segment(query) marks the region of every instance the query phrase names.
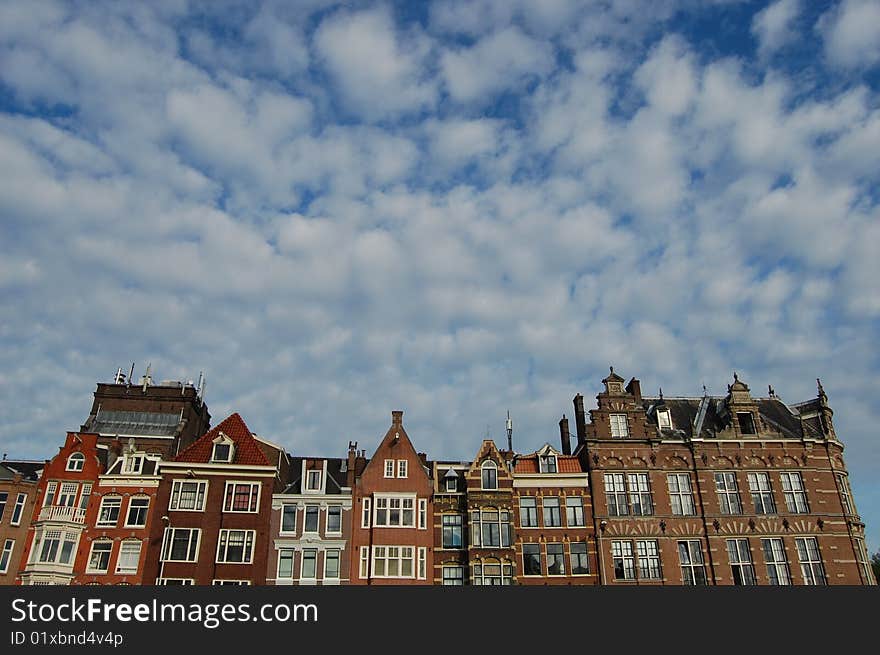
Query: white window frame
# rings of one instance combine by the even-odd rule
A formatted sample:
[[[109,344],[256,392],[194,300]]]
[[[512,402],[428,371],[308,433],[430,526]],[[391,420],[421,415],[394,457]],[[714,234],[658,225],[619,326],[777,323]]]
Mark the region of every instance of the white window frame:
[[[465,567],[460,565],[445,565],[442,567],[441,584],[444,586],[463,586],[465,577]],[[448,575],[448,572],[453,572],[454,571],[459,574],[455,576]]]
[[[458,491],[458,476],[449,476],[445,478],[445,489],[446,493],[454,493]]]
[[[325,514],[325,535],[335,535],[342,534],[343,528],[343,508],[341,504],[328,504]],[[338,529],[331,529],[329,519],[331,515],[331,510],[334,515],[338,512],[339,520],[339,525]]]
[[[650,580],[662,580],[662,564],[658,542],[654,539],[642,539],[635,541],[635,548],[637,563],[637,574],[639,579]]]
[[[681,472],[667,474],[667,483],[670,501],[670,508],[673,515],[678,516],[692,516],[696,515],[696,507],[690,475],[689,473]]]
[[[368,546],[360,546],[359,571],[359,577],[362,579],[367,579],[371,578],[369,569],[370,561],[370,550]]]
[[[609,417],[612,438],[625,438],[629,436],[628,423],[626,414],[610,414]]]
[[[10,519],[10,526],[19,526],[20,524],[27,498],[27,494],[23,493],[17,493],[16,499]]]
[[[292,580],[293,578],[295,557],[296,550],[292,548],[282,548],[278,550],[276,570],[276,579],[283,580]],[[289,559],[289,570],[282,572],[282,562],[288,561]]]
[[[492,460],[487,458],[481,465],[481,488],[484,490],[498,490],[498,465]],[[487,480],[487,473],[491,471],[494,475],[494,479]]]
[[[373,527],[412,528],[416,528],[416,495],[383,495],[377,494],[374,496],[373,523]],[[391,522],[392,511],[398,511],[399,520],[395,523]],[[384,512],[385,516],[385,522],[380,522],[380,512]],[[407,513],[409,513],[411,522],[405,521]]]
[[[559,496],[552,495],[542,496],[542,505],[543,527],[563,527],[561,507]],[[552,521],[555,516],[555,522]]]
[[[371,498],[363,498],[363,503],[361,515],[361,528],[369,528],[371,525],[372,512],[371,507]]]
[[[177,478],[172,481],[172,489],[169,504],[169,511],[193,511],[203,512],[205,508],[209,485],[207,480],[202,480],[183,478]],[[181,492],[184,486],[189,484],[196,485],[196,489],[194,498],[195,506],[191,508],[187,507],[180,508]]]
[[[86,570],[86,574],[108,574],[113,552],[113,541],[109,539],[97,539],[92,542],[87,561]],[[93,559],[96,553],[96,546],[101,546],[101,552],[106,554],[106,566],[103,568],[98,568],[93,565]]]
[[[225,482],[223,509],[223,513],[233,513],[252,514],[259,513],[261,496],[261,489],[262,485],[260,482],[246,481],[230,480]],[[247,509],[235,509],[236,487],[245,486],[249,487]],[[254,489],[256,489],[256,498],[254,501]],[[230,498],[230,486],[232,489],[232,495]]]
[[[235,449],[235,444],[231,439],[221,433],[221,435],[213,441],[211,460],[212,463],[232,463],[234,459]],[[228,446],[228,456],[225,458],[218,457],[217,450],[218,446]]]
[[[51,481],[47,483],[46,492],[43,502],[43,506],[50,506],[54,505],[55,497],[58,489],[58,485],[56,481]]]
[[[303,517],[304,515],[302,534],[320,534],[320,518],[321,510],[320,505],[313,503],[304,504]],[[309,518],[312,513],[314,514],[314,529],[310,529],[309,524]]]
[[[613,578],[616,581],[628,581],[636,579],[636,562],[632,542],[628,540],[613,540],[611,543],[611,550]],[[619,560],[623,574],[622,577],[618,577],[618,570],[617,563]]]
[[[142,473],[144,460],[145,459],[143,455],[125,455],[121,471],[124,474],[140,475]]]
[[[52,528],[48,530],[36,530],[34,542],[29,559],[31,563],[59,564],[72,567],[78,548],[81,531]],[[45,542],[52,535],[53,540],[57,541],[54,552],[51,558],[44,558]]]
[[[65,507],[76,507],[79,493],[79,484],[75,482],[61,482],[58,493],[56,506]]]
[[[408,461],[404,459],[398,459],[397,462],[397,478],[404,479],[408,477]]]
[[[534,528],[541,527],[538,520],[537,501],[536,496],[521,496],[519,499],[520,525],[523,528]]]
[[[418,499],[418,518],[417,516],[418,529],[423,530],[427,529],[427,499]]]
[[[374,545],[372,555],[372,578],[402,579],[415,579],[417,566],[416,557],[416,547],[409,545]],[[397,574],[389,574],[390,562],[396,562]],[[409,565],[410,573],[404,575],[403,570],[405,562]],[[378,574],[377,562],[382,562],[383,574]]]
[[[141,540],[132,539],[128,539],[120,542],[115,569],[115,573],[121,575],[133,575],[137,573],[140,565],[140,560],[143,548],[143,544]],[[127,545],[132,546],[137,545],[137,552],[134,558],[134,568],[121,568],[123,563],[123,554]]]
[[[628,510],[631,516],[652,516],[654,512],[653,496],[651,487],[649,474],[645,472],[627,473],[626,480],[628,495]]]
[[[854,516],[857,515],[852,498],[852,494],[846,473],[836,473],[835,476],[841,498],[841,503],[845,514]]]
[[[313,582],[318,580],[318,560],[319,550],[316,548],[305,548],[301,551],[300,566],[300,571],[299,580]],[[312,570],[311,575],[306,575],[306,562],[311,559],[313,555]]]
[[[805,514],[810,512],[802,474],[796,471],[784,471],[779,473],[786,507],[789,513],[798,514]]]
[[[697,540],[679,540],[677,544],[683,585],[707,585],[708,583],[705,561],[703,554],[701,541]],[[700,574],[700,579],[698,582],[698,571]],[[685,551],[681,550],[684,545]]]
[[[427,551],[427,547],[418,547],[417,552],[417,579],[421,580],[425,580],[427,576],[427,567],[426,563],[427,559],[426,555]]]
[[[65,470],[73,472],[80,472],[84,470],[85,456],[82,452],[75,452],[68,457]]]
[[[284,535],[295,535],[298,521],[297,519],[298,513],[298,503],[284,502],[281,507],[280,514],[279,534]],[[289,530],[285,528],[285,513],[289,507],[293,516],[293,529]]]
[[[320,491],[322,482],[322,470],[318,469],[306,469],[306,491]]]
[[[146,495],[135,495],[130,497],[126,511],[124,527],[128,527],[141,528],[146,526],[149,515],[150,497]],[[143,509],[143,523],[132,523],[131,520],[132,510],[136,508],[139,510]],[[142,507],[134,505],[135,501],[141,502],[146,500],[146,505]]]
[[[512,544],[512,524],[509,510],[498,507],[487,507],[471,510],[471,546],[483,548],[509,548]],[[498,543],[485,543],[493,541],[492,536],[495,527],[498,532]],[[494,520],[491,515],[498,515]]]
[[[732,572],[732,580],[735,585],[750,586],[757,585],[757,580],[749,542],[748,538],[732,538],[726,540],[726,547]]]
[[[232,579],[212,579],[212,586],[250,586],[251,584],[250,580]]]
[[[539,455],[538,459],[539,461],[539,473],[558,473],[558,460],[556,455],[551,453],[543,455]]]
[[[324,552],[321,575],[323,580],[330,580],[337,581],[340,579],[341,573],[342,553],[341,549],[326,549]],[[328,574],[327,568],[327,564],[330,559],[330,554],[335,552],[336,558],[336,565],[337,569],[335,575]]]
[[[6,539],[4,542],[3,548],[0,552],[0,574],[4,574],[8,571],[10,562],[12,561],[12,555],[14,551],[15,541],[14,539]]]
[[[777,513],[776,502],[773,493],[769,473],[765,472],[749,472],[747,475],[748,483],[754,506],[755,514],[764,515],[772,515]]]
[[[860,537],[854,537],[855,548],[857,555],[857,560],[862,572],[862,574],[867,584],[877,584],[873,571],[864,538]]]
[[[92,489],[92,483],[84,483],[80,491],[79,501],[78,505],[79,509],[85,511],[87,508]]]
[[[628,496],[625,481],[626,477],[624,473],[610,472],[605,472],[603,476],[604,487],[607,511],[609,516],[629,516],[629,511]]]
[[[121,512],[123,497],[117,494],[112,494],[102,497],[96,521],[96,527],[114,527],[118,524]],[[110,509],[114,507],[116,510],[115,517],[112,521],[107,519],[102,518],[106,509]]]
[[[743,511],[742,499],[739,490],[737,477],[735,471],[718,471],[714,473],[716,493],[718,497],[720,513],[726,515],[741,515]]]
[[[465,516],[460,513],[448,513],[441,516],[441,548],[445,549],[460,550],[465,548],[464,533]],[[458,545],[455,545],[456,537],[457,536]]]
[[[161,578],[157,580],[157,585],[164,586],[194,586],[194,578]],[[180,583],[178,585],[173,583]]]
[[[547,564],[547,576],[566,576],[565,561],[565,553],[564,544],[561,542],[546,542]],[[559,568],[558,572],[552,572],[551,567],[551,547],[553,547],[553,551],[559,551],[552,554],[553,561],[559,564]]]
[[[384,459],[384,478],[395,478],[395,459]]]
[[[659,429],[671,429],[673,428],[670,410],[666,409],[661,409],[657,411],[657,421]]]
[[[180,527],[165,527],[163,534],[163,538],[162,549],[160,555],[160,561],[167,562],[197,562],[201,543],[201,534],[202,530],[200,528]],[[177,532],[188,532],[187,543],[187,559],[172,559],[171,554],[173,547],[174,534]]]
[[[762,549],[764,553],[767,570],[768,581],[772,585],[778,585],[787,586],[792,584],[790,569],[783,539],[779,537],[762,538]]]
[[[804,537],[796,537],[795,540],[802,575],[805,585],[812,585],[823,586],[827,585],[827,580],[824,565],[822,560],[817,537]]]
[[[9,492],[0,492],[0,521],[2,521],[3,516],[5,513],[5,509],[8,503],[9,496]]]
[[[523,576],[528,577],[539,577],[543,575],[543,556],[541,547],[539,543],[528,542],[523,544],[522,548],[523,566],[522,565]],[[537,560],[538,573],[527,573],[527,558],[530,558],[537,555]]]
[[[220,529],[218,534],[216,555],[215,562],[226,564],[252,564],[253,560],[256,543],[256,530],[238,529],[231,528],[227,529]],[[248,556],[246,560],[237,561],[228,559],[228,552],[230,547],[229,538],[232,533],[243,533],[242,554]],[[221,550],[223,551],[221,560]]]
[[[570,571],[569,575],[578,576],[589,575],[591,570],[589,558],[589,547],[587,542],[582,542],[574,541],[569,543],[569,557]],[[574,560],[576,554],[572,549],[573,546],[583,547],[583,553],[577,553],[578,561],[582,561],[585,562],[585,572],[576,572],[575,559]],[[581,556],[583,556],[583,560],[581,560]]]

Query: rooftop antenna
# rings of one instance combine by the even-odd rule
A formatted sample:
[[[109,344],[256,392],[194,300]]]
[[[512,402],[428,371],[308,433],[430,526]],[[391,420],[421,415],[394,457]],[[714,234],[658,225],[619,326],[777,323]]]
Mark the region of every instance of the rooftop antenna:
[[[204,401],[205,392],[206,384],[206,375],[203,375],[200,390],[200,396],[203,401]]]
[[[131,384],[131,380],[133,379],[133,375],[135,363],[133,361],[132,363],[130,373],[128,377],[127,385],[130,386]]]
[[[118,367],[117,372],[114,379],[114,383],[116,384],[120,384],[124,382],[125,378],[122,370],[121,367]]]
[[[145,374],[143,377],[143,385],[142,389],[145,394],[150,381],[151,361],[147,366]]]
[[[512,445],[512,439],[513,423],[510,414],[509,409],[507,412],[506,428],[508,441],[508,451],[513,452]]]
[[[203,379],[203,371],[200,371],[198,384],[197,391],[197,396],[199,392],[200,393],[202,385]]]

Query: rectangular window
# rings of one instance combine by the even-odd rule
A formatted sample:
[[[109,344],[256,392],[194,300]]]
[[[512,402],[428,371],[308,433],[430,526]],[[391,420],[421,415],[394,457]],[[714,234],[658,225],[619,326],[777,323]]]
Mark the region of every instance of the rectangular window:
[[[670,499],[672,511],[673,515],[692,515],[696,514],[693,496],[691,489],[689,473],[674,473],[667,476]]]
[[[307,490],[312,491],[319,491],[321,488],[321,484],[322,470],[307,470]]]
[[[43,503],[44,506],[53,505],[57,488],[57,482],[52,481],[47,484],[46,494]]]
[[[446,514],[442,516],[442,547],[445,548],[459,549],[463,547],[463,516],[459,514]]]
[[[565,575],[563,544],[557,543],[549,543],[546,545],[547,551],[547,571],[548,575]]]
[[[557,459],[555,455],[550,454],[539,456],[539,471],[542,473],[557,473]]]
[[[61,543],[62,531],[58,530],[47,530],[42,536],[42,542],[38,561],[42,563],[54,563],[57,557],[59,547]]]
[[[178,479],[173,481],[172,491],[169,506],[169,510],[194,511],[204,511],[207,481],[191,481]]]
[[[20,525],[24,507],[28,495],[20,492],[17,496],[10,520],[10,525],[15,526]],[[0,508],[0,516],[2,516],[2,508]]]
[[[300,580],[316,580],[317,549],[303,549]]]
[[[628,541],[612,541],[611,546],[614,575],[614,580],[635,580],[635,562],[633,554],[632,543]]]
[[[326,534],[341,534],[342,530],[342,505],[328,505],[326,513]]]
[[[340,550],[336,549],[330,549],[325,551],[324,556],[324,570],[323,579],[328,579],[335,580],[340,578]]]
[[[864,539],[860,537],[856,537],[854,538],[858,562],[861,569],[863,580],[864,578],[866,584],[872,585],[877,583],[873,575],[871,563]]]
[[[546,496],[542,498],[544,527],[561,527],[561,518],[559,498],[555,496]]]
[[[707,580],[700,540],[690,540],[688,541],[679,541],[678,546],[683,585],[707,585]]]
[[[742,506],[737,483],[735,472],[716,472],[714,476],[720,511],[722,514],[733,515],[742,514]]]
[[[741,433],[745,435],[752,435],[756,434],[755,426],[753,416],[751,412],[737,412],[737,418]]]
[[[791,585],[791,578],[782,538],[767,538],[762,540],[762,544],[767,568],[767,573],[770,584],[775,585]]]
[[[447,493],[453,493],[457,491],[457,477],[450,476],[445,478],[445,488]]]
[[[224,512],[247,513],[257,513],[258,507],[261,483],[228,482],[226,484],[224,498]]]
[[[359,577],[362,579],[367,579],[369,571],[369,548],[366,546],[362,546],[360,549],[360,554]]]
[[[57,506],[72,507],[75,505],[78,488],[78,484],[74,483],[61,483],[60,490],[58,495]]]
[[[319,505],[306,505],[305,512],[304,533],[317,533],[319,524]]]
[[[373,577],[384,578],[414,578],[414,548],[410,546],[374,546],[373,559]]]
[[[92,485],[91,483],[87,483],[82,486],[82,490],[79,501],[79,509],[84,510],[87,508],[91,493]]]
[[[367,498],[363,498],[362,515],[362,528],[370,528],[371,512],[371,499]]]
[[[565,500],[566,508],[566,525],[569,527],[577,527],[585,525],[584,519],[583,504],[582,496],[567,496]]]
[[[157,584],[163,586],[194,586],[194,579],[170,578],[163,578],[158,581]]]
[[[398,460],[397,465],[397,478],[407,478],[407,460]]]
[[[218,542],[217,555],[216,561],[219,563],[243,563],[250,564],[252,560],[253,548],[253,544],[255,536],[255,530],[243,530],[221,529]]]
[[[32,553],[32,558],[39,548],[37,556],[39,562],[46,563],[71,564],[78,536],[78,532],[68,532],[61,530],[47,530],[42,536],[38,533],[35,537],[35,544]]]
[[[574,542],[570,544],[570,553],[571,575],[584,575],[589,574],[589,565],[587,543]]]
[[[734,585],[756,585],[757,583],[751,556],[748,539],[743,538],[739,539],[728,539],[726,542],[727,550],[732,571]]]
[[[460,566],[444,566],[442,569],[442,584],[446,586],[463,586],[464,582],[464,567]]]
[[[292,579],[294,554],[294,549],[280,549],[278,556],[278,562],[277,579]]]
[[[8,492],[0,492],[0,522],[2,520],[7,502],[8,498]]]
[[[638,558],[638,569],[639,577],[643,579],[662,579],[660,556],[657,541],[653,540],[636,540],[636,550]]]
[[[395,460],[391,459],[385,459],[384,462],[384,478],[393,478],[395,474]]]
[[[62,564],[72,564],[75,553],[75,549],[78,537],[76,533],[66,532],[61,545],[61,553],[58,562]]]
[[[130,498],[125,524],[126,527],[144,527],[146,524],[149,505],[150,500],[149,497],[141,497],[137,496]]]
[[[378,527],[415,527],[414,518],[414,498],[388,497],[376,496],[374,525]]]
[[[842,506],[844,511],[847,515],[856,515],[855,507],[852,501],[852,496],[847,478],[845,474],[835,474],[837,484],[841,499]]]
[[[797,537],[795,541],[801,567],[801,571],[806,585],[827,585],[824,568],[819,551],[818,543],[816,537]]]
[[[653,515],[653,504],[648,475],[647,473],[629,473],[627,477],[630,511],[632,515],[640,516],[648,516]]]
[[[129,540],[121,542],[120,548],[116,565],[116,574],[135,574],[138,569],[142,543],[141,541]]]
[[[282,505],[281,528],[280,533],[291,534],[295,533],[296,529],[297,505],[286,503]]]
[[[666,429],[672,429],[672,425],[671,414],[667,408],[662,410],[658,410],[657,413],[658,426],[661,430]]]
[[[610,414],[611,434],[612,438],[620,438],[627,437],[629,433],[628,431],[627,418],[625,414]]]
[[[8,570],[11,561],[14,548],[14,540],[10,539],[6,539],[4,543],[2,551],[0,551],[0,574],[5,574]]]
[[[624,474],[612,473],[605,473],[604,477],[605,491],[609,516],[623,516],[628,515],[627,495],[625,487]]]
[[[214,579],[212,582],[212,586],[250,586],[250,581],[246,580],[232,580]]]
[[[137,475],[142,472],[143,456],[125,456],[122,471],[125,474],[133,474]]]
[[[122,498],[118,496],[105,496],[102,500],[96,525],[102,527],[114,527],[117,523],[121,508]]]
[[[520,497],[520,519],[522,527],[537,527],[538,525],[536,499],[533,497]]]
[[[793,513],[810,513],[802,477],[800,472],[781,472],[781,479],[784,497],[788,512]]]
[[[87,567],[87,573],[106,573],[109,567],[109,563],[113,542],[111,541],[93,541]]]
[[[419,547],[417,553],[418,562],[417,565],[417,578],[422,580],[426,579],[426,575],[427,571],[426,566],[426,561],[427,547]]]
[[[525,543],[523,546],[523,567],[524,575],[529,576],[538,576],[542,575],[542,569],[540,545],[533,543]]]
[[[418,499],[418,529],[427,529],[427,499]]]
[[[776,509],[770,485],[769,473],[748,473],[748,480],[750,491],[754,502],[755,514],[776,514]]]
[[[192,562],[196,561],[197,557],[201,530],[196,528],[164,528],[162,555],[161,561],[169,561]]]

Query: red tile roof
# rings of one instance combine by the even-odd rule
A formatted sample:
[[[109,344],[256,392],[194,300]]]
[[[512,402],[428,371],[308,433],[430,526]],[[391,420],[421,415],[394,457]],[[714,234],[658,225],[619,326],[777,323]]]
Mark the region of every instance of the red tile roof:
[[[186,449],[177,455],[174,461],[200,463],[209,463],[213,452],[213,441],[221,431],[233,441],[235,445],[232,464],[267,466],[271,464],[260,449],[255,439],[245,423],[238,413],[234,413],[202,436]]]
[[[557,471],[560,473],[583,473],[578,457],[557,455]],[[537,455],[530,455],[532,456],[518,457],[516,461],[515,473],[539,473],[538,459]]]

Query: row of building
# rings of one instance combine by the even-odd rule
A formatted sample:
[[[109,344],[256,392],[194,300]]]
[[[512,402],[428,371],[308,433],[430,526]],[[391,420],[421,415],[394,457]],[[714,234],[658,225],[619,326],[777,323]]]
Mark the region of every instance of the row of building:
[[[770,389],[767,397],[755,397],[736,375],[725,397],[643,397],[637,378],[626,382],[612,370],[589,412],[580,393],[574,399],[575,435],[563,415],[558,438],[531,453],[514,452],[509,419],[507,445],[484,439],[471,460],[432,460],[415,449],[399,411],[392,412],[391,425],[370,456],[350,441],[346,458],[296,456],[250,430],[237,413],[212,426],[200,383],[165,381],[154,385],[148,373],[135,385],[120,370],[112,383],[98,383],[90,415],[49,460],[34,462],[4,459],[0,468],[0,584],[266,585],[420,584],[453,585],[659,585],[876,584],[830,407],[820,383],[815,399],[788,406]]]

